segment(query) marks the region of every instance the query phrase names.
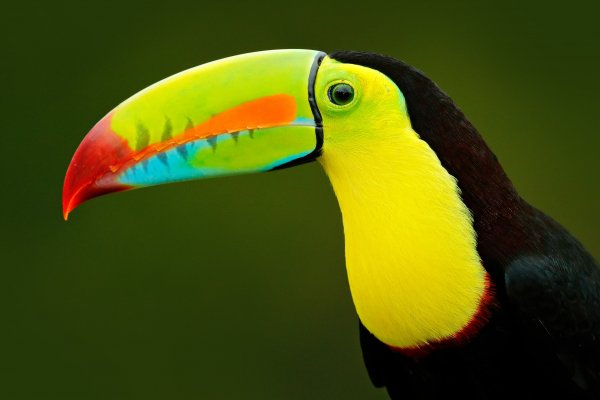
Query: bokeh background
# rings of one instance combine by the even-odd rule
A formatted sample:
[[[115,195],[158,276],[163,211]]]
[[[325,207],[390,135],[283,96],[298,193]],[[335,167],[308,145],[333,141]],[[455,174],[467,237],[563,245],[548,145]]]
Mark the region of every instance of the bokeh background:
[[[222,1],[104,1],[100,2],[60,1],[2,5],[2,120],[0,268],[0,399],[385,399],[385,393],[372,387],[360,356],[356,317],[346,282],[340,214],[329,183],[317,163],[273,173],[170,185],[99,198],[79,208],[66,223],[61,218],[61,186],[70,157],[89,128],[116,104],[155,81],[189,67],[234,54],[273,48],[352,49],[376,51],[398,57],[422,69],[450,94],[485,136],[523,196],[565,225],[599,258],[600,193],[598,172],[600,67],[598,9],[594,1],[555,4],[546,1],[460,2],[372,1],[274,1],[237,3]]]

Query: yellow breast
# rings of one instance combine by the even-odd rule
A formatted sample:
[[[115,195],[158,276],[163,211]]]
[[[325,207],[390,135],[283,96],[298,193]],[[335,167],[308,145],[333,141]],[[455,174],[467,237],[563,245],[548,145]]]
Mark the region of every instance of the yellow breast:
[[[485,272],[476,249],[476,236],[469,211],[462,201],[455,179],[443,168],[434,152],[407,125],[402,132],[389,132],[384,141],[367,140],[329,147],[320,160],[333,185],[342,212],[346,244],[346,262],[351,291],[358,314],[365,327],[383,342],[394,347],[412,347],[450,338],[462,330],[476,314],[485,290]]]

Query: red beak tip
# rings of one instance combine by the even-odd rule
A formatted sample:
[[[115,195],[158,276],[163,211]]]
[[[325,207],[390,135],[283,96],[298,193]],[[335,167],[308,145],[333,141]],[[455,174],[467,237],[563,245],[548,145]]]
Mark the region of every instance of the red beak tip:
[[[67,221],[69,216],[69,215],[74,208],[75,207],[71,207],[72,199],[68,199],[68,201],[66,197],[63,197],[63,203],[62,212],[64,220]]]

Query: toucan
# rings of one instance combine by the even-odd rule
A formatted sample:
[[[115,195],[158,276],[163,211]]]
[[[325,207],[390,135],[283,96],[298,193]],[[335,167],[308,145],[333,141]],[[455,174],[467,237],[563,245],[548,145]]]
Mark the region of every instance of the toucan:
[[[338,200],[344,227],[346,267],[351,294],[360,322],[360,343],[368,373],[375,387],[385,387],[392,399],[451,398],[473,399],[542,398],[583,399],[600,398],[600,267],[591,254],[563,227],[522,199],[482,137],[452,100],[430,78],[404,62],[383,55],[351,51],[274,50],[240,55],[194,67],[154,84],[121,103],[97,123],[78,146],[66,173],[63,191],[64,218],[79,204],[98,195],[178,181],[277,170],[316,160],[322,165]]]

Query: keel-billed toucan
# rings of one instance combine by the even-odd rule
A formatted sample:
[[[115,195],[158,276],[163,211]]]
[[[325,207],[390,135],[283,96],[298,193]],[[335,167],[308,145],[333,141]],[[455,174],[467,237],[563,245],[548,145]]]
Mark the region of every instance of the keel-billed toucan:
[[[316,160],[323,166],[338,199],[343,218],[349,286],[360,321],[361,346],[370,377],[376,386],[385,386],[393,398],[565,398],[594,398],[600,395],[600,268],[591,255],[560,225],[521,199],[490,149],[456,105],[432,81],[407,64],[385,56],[355,52],[325,53],[305,50],[285,50],[253,53],[224,59],[184,71],[143,90],[115,108],[92,128],[77,150],[66,173],[63,196],[64,218],[80,203],[97,195],[169,182],[278,169]]]

